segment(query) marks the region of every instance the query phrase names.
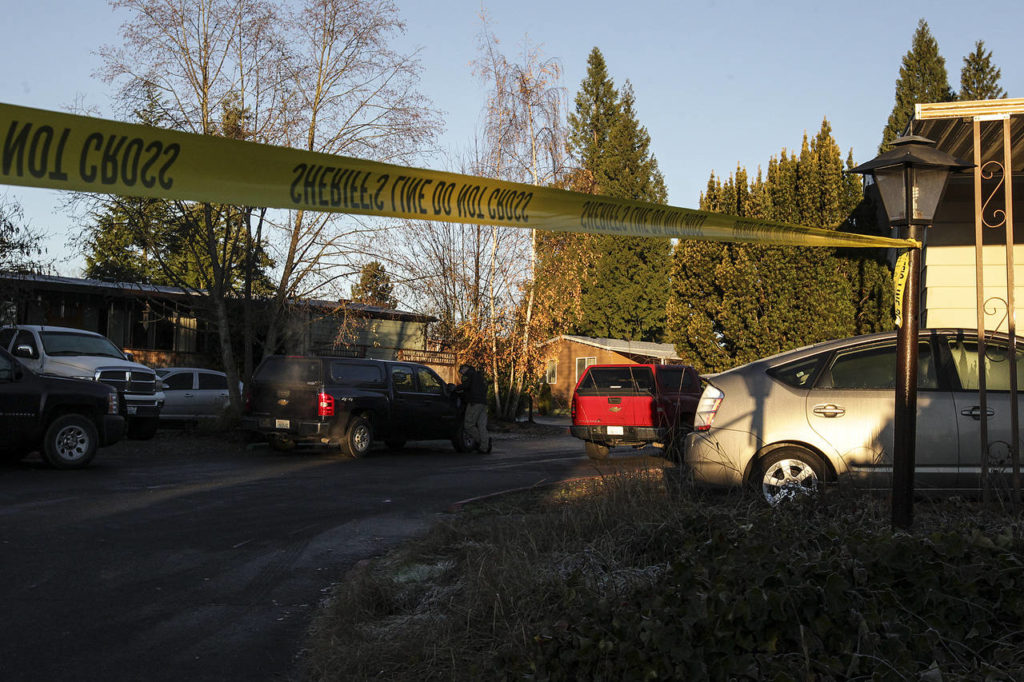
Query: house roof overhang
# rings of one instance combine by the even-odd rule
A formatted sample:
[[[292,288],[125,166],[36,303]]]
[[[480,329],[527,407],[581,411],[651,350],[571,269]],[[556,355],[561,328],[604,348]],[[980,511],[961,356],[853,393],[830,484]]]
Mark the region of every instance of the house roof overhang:
[[[973,124],[975,120],[986,121],[1009,120],[1013,173],[1024,172],[1024,98],[916,104],[915,115],[908,127],[908,133],[922,136],[934,141],[939,149],[971,163],[974,159]],[[980,129],[981,145],[981,165],[991,161],[1002,161],[1002,126],[982,125]]]

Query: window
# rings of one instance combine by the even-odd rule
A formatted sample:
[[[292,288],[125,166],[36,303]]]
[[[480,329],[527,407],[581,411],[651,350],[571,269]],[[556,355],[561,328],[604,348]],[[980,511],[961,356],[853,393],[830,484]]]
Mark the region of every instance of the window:
[[[553,384],[557,383],[557,360],[552,359],[547,361],[547,365],[545,375],[545,383],[549,384]]]
[[[831,366],[824,374],[818,384],[818,388],[849,389],[896,389],[896,356],[897,350],[895,345],[886,345],[851,351],[838,354]],[[929,343],[921,343],[919,347],[918,370],[918,390],[938,389],[937,374]]]
[[[193,389],[193,376],[192,372],[180,372],[164,376],[162,380],[166,385],[168,390],[189,390]]]
[[[809,388],[821,362],[825,356],[817,355],[810,358],[801,359],[791,363],[770,369],[767,373],[774,378],[793,388]]]
[[[986,390],[995,391],[1009,391],[1011,386],[1009,354],[1009,346],[1006,341],[999,339],[988,339],[985,346],[985,370]],[[953,362],[962,390],[979,391],[978,345],[975,339],[968,341],[961,337],[948,339]],[[1024,379],[1024,355],[1018,350],[1016,357],[1018,386]]]
[[[334,382],[347,386],[362,387],[384,387],[384,380],[382,367],[376,363],[356,362],[331,362],[331,375]]]
[[[253,379],[261,382],[272,383],[279,383],[305,384],[310,385],[319,383],[321,364],[320,360],[312,359],[277,357],[272,357],[264,361],[256,370]]]
[[[201,390],[227,390],[227,380],[225,376],[219,374],[203,372],[198,372],[198,388]]]
[[[397,392],[415,392],[415,387],[414,377],[411,367],[397,366],[392,369],[392,385]]]
[[[41,331],[40,338],[47,354],[51,356],[62,356],[86,355],[124,359],[123,354],[113,343],[104,337],[81,333]]]
[[[692,392],[695,387],[694,373],[688,371],[683,367],[662,366],[658,368],[659,382],[662,388],[667,391],[678,392]]]
[[[10,345],[13,338],[16,332],[16,330],[12,328],[7,328],[9,329],[0,330],[0,347],[6,350],[10,349]]]
[[[576,367],[576,382],[578,382],[580,377],[583,375],[587,367],[596,364],[596,357],[579,357],[575,359]]]
[[[648,367],[595,367],[587,372],[579,386],[578,395],[591,395],[612,396],[635,395],[643,393],[653,393],[654,382],[652,370]]]
[[[437,395],[441,395],[443,391],[443,384],[439,377],[433,372],[426,368],[417,368],[417,375],[419,382],[419,392]]]

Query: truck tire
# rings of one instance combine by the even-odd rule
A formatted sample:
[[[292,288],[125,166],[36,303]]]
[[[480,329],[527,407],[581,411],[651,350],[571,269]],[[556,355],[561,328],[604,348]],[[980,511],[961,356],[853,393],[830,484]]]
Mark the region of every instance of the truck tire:
[[[127,438],[135,440],[148,440],[153,438],[157,431],[159,424],[159,419],[156,417],[149,417],[145,418],[131,418],[128,423],[127,430]]]
[[[76,469],[86,467],[95,456],[98,445],[98,432],[92,421],[81,414],[65,414],[52,421],[45,433],[43,445],[43,457],[50,466],[60,469]]]
[[[368,453],[371,447],[373,440],[373,430],[371,422],[367,419],[363,417],[354,417],[350,423],[340,444],[342,452],[352,458],[358,458],[362,457]]]

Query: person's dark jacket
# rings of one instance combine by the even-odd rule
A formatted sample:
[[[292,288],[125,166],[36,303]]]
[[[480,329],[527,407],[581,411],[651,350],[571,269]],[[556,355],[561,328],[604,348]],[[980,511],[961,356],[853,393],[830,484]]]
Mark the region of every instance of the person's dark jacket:
[[[463,392],[465,401],[470,404],[486,404],[487,400],[487,387],[483,375],[472,367],[463,375],[463,381],[460,387]]]

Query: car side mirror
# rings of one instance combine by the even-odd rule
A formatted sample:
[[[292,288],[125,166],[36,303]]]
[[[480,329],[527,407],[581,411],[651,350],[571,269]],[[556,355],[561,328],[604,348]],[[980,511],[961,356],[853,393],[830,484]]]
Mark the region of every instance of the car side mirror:
[[[134,353],[127,351],[123,351],[124,354],[129,361],[134,361]]]
[[[16,346],[13,352],[14,356],[23,358],[34,359],[37,357],[35,349],[31,346],[25,344]]]
[[[161,381],[159,384],[159,389],[162,390],[167,390],[171,387],[165,382]]]

